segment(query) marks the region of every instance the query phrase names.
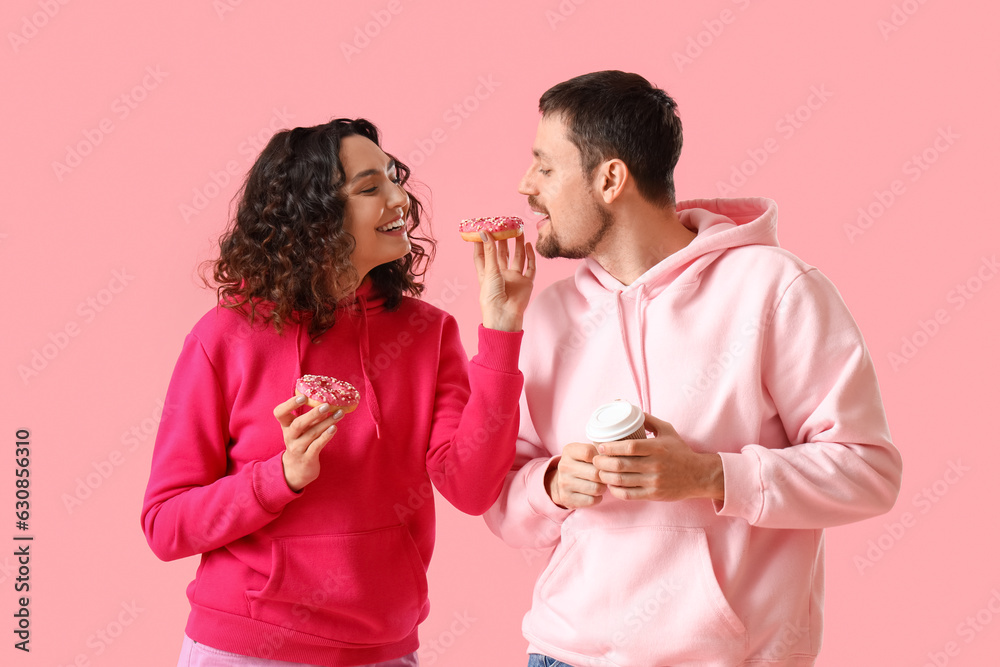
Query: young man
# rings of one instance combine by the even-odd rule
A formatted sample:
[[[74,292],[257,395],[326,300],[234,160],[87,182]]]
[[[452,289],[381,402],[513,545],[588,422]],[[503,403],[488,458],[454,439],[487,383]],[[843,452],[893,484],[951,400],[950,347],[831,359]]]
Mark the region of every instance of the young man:
[[[610,71],[584,75],[554,86],[542,96],[532,164],[518,187],[541,218],[536,249],[544,256],[582,259],[574,277],[550,285],[527,310],[521,365],[525,375],[517,458],[498,501],[485,517],[492,530],[514,547],[553,550],[523,623],[532,665],[648,667],[657,666],[814,665],[822,637],[824,528],[883,514],[891,508],[899,491],[901,459],[889,436],[873,365],[857,326],[833,285],[818,271],[777,246],[775,202],[760,198],[674,202],[673,172],[683,143],[674,101],[639,75]],[[652,438],[595,445],[587,441],[584,427],[593,408],[621,397],[642,408]]]

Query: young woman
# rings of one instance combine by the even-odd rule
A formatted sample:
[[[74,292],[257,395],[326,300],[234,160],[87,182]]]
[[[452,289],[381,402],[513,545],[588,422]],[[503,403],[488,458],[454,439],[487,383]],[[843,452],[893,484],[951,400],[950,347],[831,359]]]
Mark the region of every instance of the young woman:
[[[420,224],[420,204],[404,187],[410,170],[380,148],[378,130],[366,120],[338,119],[324,125],[280,132],[269,142],[247,176],[233,224],[222,239],[214,273],[221,301],[188,334],[169,386],[142,512],[142,526],[152,550],[164,561],[201,553],[199,570],[187,590],[191,606],[179,665],[416,665],[417,626],[429,613],[425,572],[434,546],[433,487],[461,511],[480,515],[495,501],[513,459],[522,377],[517,368],[521,323],[534,277],[534,254],[519,236],[513,252],[484,235],[474,249],[483,318],[477,355],[469,363],[454,318],[417,298],[429,255],[414,233]],[[296,380],[304,374],[327,375],[352,383],[362,394],[358,408],[349,414],[325,404],[310,409],[292,395]]]

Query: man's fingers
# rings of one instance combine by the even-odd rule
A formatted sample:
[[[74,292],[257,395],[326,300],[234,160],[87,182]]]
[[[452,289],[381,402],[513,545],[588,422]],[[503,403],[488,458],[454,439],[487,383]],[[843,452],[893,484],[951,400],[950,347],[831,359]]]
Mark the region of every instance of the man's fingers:
[[[568,443],[563,450],[563,455],[568,458],[573,460],[587,463],[591,462],[598,453],[597,448],[591,443],[576,443]]]
[[[601,471],[599,473],[600,480],[609,488],[614,487],[624,487],[631,488],[644,486],[644,479],[642,475],[638,473],[620,473]]]
[[[656,437],[667,435],[676,435],[676,431],[670,423],[662,420],[650,414],[645,413],[644,427],[647,431],[651,431],[654,435]]]
[[[564,507],[576,509],[595,506],[603,501],[603,495],[599,495],[595,496],[582,494],[570,494],[564,499],[566,503]]]
[[[608,486],[608,491],[612,496],[621,500],[641,500],[649,498],[651,493],[650,489],[643,487],[630,487]]]

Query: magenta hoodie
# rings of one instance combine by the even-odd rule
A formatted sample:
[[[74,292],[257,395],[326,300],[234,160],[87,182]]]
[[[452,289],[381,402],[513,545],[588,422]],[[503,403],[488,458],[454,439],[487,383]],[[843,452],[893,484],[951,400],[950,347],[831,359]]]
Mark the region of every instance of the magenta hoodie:
[[[462,511],[480,515],[494,502],[513,459],[522,378],[516,367],[521,334],[479,328],[479,354],[469,363],[454,318],[435,307],[408,297],[391,313],[369,291],[359,290],[359,302],[313,344],[304,326],[288,325],[280,336],[266,320],[251,327],[241,314],[225,308],[213,309],[199,321],[185,341],[168,390],[142,513],[143,530],[154,553],[165,561],[200,554],[198,572],[186,591],[192,608],[185,632],[194,640],[224,651],[291,662],[332,666],[374,663],[398,657],[417,650],[417,626],[429,613],[425,573],[434,547],[434,488]],[[361,405],[339,422],[337,432],[321,453],[321,475],[298,494],[288,489],[280,458],[286,447],[272,409],[292,396],[295,380],[305,373],[328,375],[353,383],[361,392]]]
[[[574,277],[555,283],[535,298],[526,315],[521,367],[525,374],[518,452],[499,499],[485,517],[492,530],[529,557],[548,558],[522,626],[531,650],[580,667],[812,665],[821,646],[823,609],[824,529],[882,514],[891,508],[900,489],[901,459],[891,441],[872,362],[858,328],[834,286],[820,272],[777,246],[775,204],[768,199],[691,200],[677,205],[682,224],[698,232],[692,243],[659,263],[626,287],[590,259],[582,261]],[[623,398],[671,424],[695,451],[721,453],[725,478],[725,504],[699,498],[680,502],[621,501],[608,494],[596,507],[565,511],[551,502],[543,486],[544,470],[567,442],[586,442],[585,425],[594,406]]]

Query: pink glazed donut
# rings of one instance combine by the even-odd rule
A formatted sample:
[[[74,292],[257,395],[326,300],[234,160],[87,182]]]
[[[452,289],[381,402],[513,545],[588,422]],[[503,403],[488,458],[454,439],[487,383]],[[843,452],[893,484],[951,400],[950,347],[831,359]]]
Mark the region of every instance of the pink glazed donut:
[[[342,409],[345,414],[353,411],[357,408],[360,401],[360,395],[357,389],[349,383],[328,376],[304,375],[295,382],[295,396],[304,395],[307,399],[307,404],[313,408],[325,402],[333,408]]]
[[[483,231],[489,232],[496,241],[520,236],[523,232],[523,222],[519,217],[509,216],[495,216],[493,217],[482,217],[463,220],[459,226],[459,231],[463,239],[470,242],[482,242],[478,232]]]

